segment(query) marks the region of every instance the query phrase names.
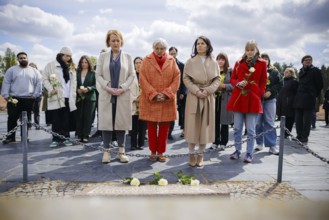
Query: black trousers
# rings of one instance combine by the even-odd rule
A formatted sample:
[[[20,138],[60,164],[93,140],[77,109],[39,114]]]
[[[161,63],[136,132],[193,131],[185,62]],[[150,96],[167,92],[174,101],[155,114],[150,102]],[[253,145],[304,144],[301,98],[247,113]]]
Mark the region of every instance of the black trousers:
[[[52,125],[52,131],[60,135],[62,135],[66,137],[70,137],[69,130],[70,132],[69,125],[69,116],[70,112],[68,98],[65,98],[65,107],[59,108],[61,109],[52,110],[52,120],[53,118]],[[63,141],[62,139],[58,137],[53,135],[53,139],[51,140],[59,142]]]
[[[132,117],[132,121],[131,140],[131,147],[134,148],[139,147],[143,147],[145,142],[145,137],[147,124],[145,121],[137,119],[140,117],[137,115],[133,115]]]
[[[35,99],[33,107],[34,121],[34,123],[39,124],[40,122],[40,107],[41,97],[39,97]]]
[[[296,129],[297,137],[298,139],[307,140],[310,134],[311,125],[312,115],[313,110],[297,109],[295,109],[295,117]]]
[[[326,110],[324,110],[325,114],[325,119],[326,125],[329,125],[329,110],[324,109]]]
[[[293,116],[286,116],[285,126],[291,133],[293,125],[295,121],[295,117]],[[285,132],[285,136],[288,136],[288,134],[289,133]]]
[[[27,113],[28,119],[29,123],[31,120],[31,113],[33,106],[34,100],[36,99],[29,98],[25,98],[13,97],[13,98],[18,100],[18,102],[16,105],[10,102],[7,103],[8,120],[7,123],[7,130],[8,132],[15,128],[17,126],[17,122],[18,120],[21,116],[23,111],[26,111]],[[15,136],[16,134],[15,132],[6,138],[9,139],[15,140]]]
[[[220,145],[224,145],[226,146],[228,142],[229,132],[228,125],[221,124],[220,118],[221,112],[221,96],[217,96],[215,102],[215,140],[213,143],[213,144]]]

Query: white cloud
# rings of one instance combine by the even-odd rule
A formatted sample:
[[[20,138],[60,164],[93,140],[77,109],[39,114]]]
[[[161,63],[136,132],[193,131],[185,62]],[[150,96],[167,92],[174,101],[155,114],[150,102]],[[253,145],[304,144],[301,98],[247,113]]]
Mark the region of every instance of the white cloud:
[[[18,45],[13,44],[8,42],[1,44],[0,47],[0,54],[2,57],[5,53],[5,52],[8,48],[12,50],[16,55],[19,52],[23,51],[22,47]]]
[[[0,27],[3,31],[12,35],[17,35],[23,37],[28,40],[35,41],[39,41],[40,37],[57,38],[63,38],[68,37],[72,35],[75,26],[62,16],[54,15],[46,12],[37,7],[32,7],[24,5],[20,6],[9,4],[8,5],[0,6]]]
[[[98,11],[102,14],[106,14],[109,13],[107,14],[112,13],[113,10],[110,8],[106,8],[108,9],[101,9]]]

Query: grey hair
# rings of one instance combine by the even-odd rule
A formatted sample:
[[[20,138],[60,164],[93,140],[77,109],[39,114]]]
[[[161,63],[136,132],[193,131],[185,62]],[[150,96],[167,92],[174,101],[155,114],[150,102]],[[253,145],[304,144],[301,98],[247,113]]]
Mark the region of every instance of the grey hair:
[[[160,38],[156,40],[153,42],[153,48],[154,50],[157,45],[158,45],[162,46],[166,48],[168,47],[168,44],[166,40],[162,38]]]

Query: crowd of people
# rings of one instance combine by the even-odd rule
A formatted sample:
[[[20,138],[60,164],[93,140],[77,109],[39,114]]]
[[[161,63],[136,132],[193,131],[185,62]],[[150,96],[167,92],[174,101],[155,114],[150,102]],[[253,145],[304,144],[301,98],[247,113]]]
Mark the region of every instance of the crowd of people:
[[[88,143],[91,136],[91,129],[97,111],[97,134],[101,134],[104,150],[101,163],[110,163],[112,159],[109,148],[114,139],[118,148],[117,159],[123,163],[129,162],[129,157],[125,154],[127,130],[131,138],[130,150],[141,150],[145,147],[146,133],[150,152],[149,161],[166,162],[167,140],[173,140],[172,133],[177,116],[181,131],[180,136],[185,139],[189,154],[188,163],[191,167],[204,167],[204,151],[208,143],[213,149],[224,150],[229,140],[229,125],[233,126],[235,151],[229,157],[236,161],[242,154],[242,141],[244,126],[247,137],[247,147],[243,162],[252,163],[254,153],[266,147],[271,154],[278,155],[277,138],[275,119],[286,116],[286,128],[291,132],[295,122],[298,141],[307,144],[317,99],[321,94],[323,83],[321,71],[312,64],[313,58],[307,54],[301,59],[302,67],[297,74],[292,67],[286,68],[282,74],[272,65],[269,54],[260,52],[257,42],[253,40],[247,41],[241,58],[235,62],[234,67],[230,67],[227,53],[221,52],[214,58],[212,42],[205,36],[200,36],[193,42],[191,57],[184,64],[177,59],[178,49],[170,46],[167,53],[168,44],[166,40],[161,38],[154,41],[150,53],[144,57],[134,57],[122,50],[124,40],[120,30],[111,30],[107,32],[105,42],[107,49],[102,50],[95,67],[87,55],[81,57],[76,67],[72,59],[72,49],[66,46],[61,48],[54,61],[48,63],[41,72],[34,63],[29,63],[28,56],[24,51],[17,54],[18,65],[9,68],[4,77],[1,94],[7,101],[8,118],[7,125],[8,132],[16,127],[22,112],[27,110],[29,122],[33,111],[35,124],[40,124],[40,102],[46,114],[46,124],[52,126],[52,131],[59,135],[54,135],[48,147],[71,146],[70,131],[74,131],[79,142]],[[324,94],[325,123],[329,128],[329,87]],[[7,144],[17,141],[13,131],[2,143]],[[286,132],[285,137],[289,137],[290,133]]]

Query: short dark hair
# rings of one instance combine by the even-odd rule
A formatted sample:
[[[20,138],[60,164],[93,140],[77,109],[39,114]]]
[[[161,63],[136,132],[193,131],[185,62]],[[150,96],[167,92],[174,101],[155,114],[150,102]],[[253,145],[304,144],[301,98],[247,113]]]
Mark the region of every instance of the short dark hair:
[[[303,63],[305,59],[310,58],[313,62],[313,59],[311,55],[306,55],[301,59],[301,63]]]
[[[176,50],[174,51],[178,52],[178,49],[175,47],[173,46],[169,48],[169,52],[173,50]]]
[[[17,59],[20,55],[24,54],[23,55],[27,56],[27,53],[25,52],[19,52],[17,55]]]

